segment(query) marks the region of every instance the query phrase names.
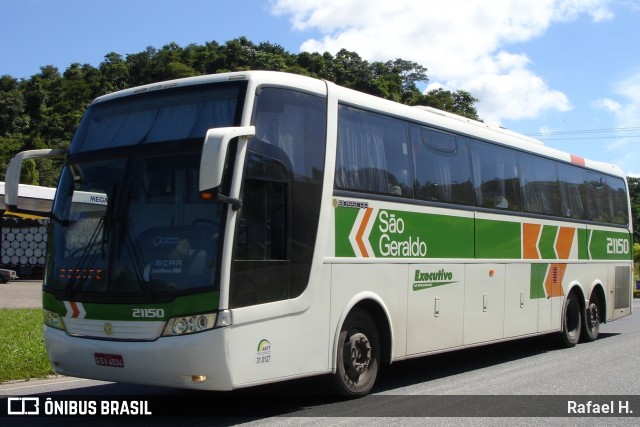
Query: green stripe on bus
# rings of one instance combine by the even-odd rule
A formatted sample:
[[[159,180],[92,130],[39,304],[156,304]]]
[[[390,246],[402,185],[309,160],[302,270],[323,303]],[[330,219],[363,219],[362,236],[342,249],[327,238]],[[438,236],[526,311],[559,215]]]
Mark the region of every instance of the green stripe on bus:
[[[335,208],[335,252],[337,257],[355,257],[356,255],[349,240],[349,235],[360,210],[352,208]]]
[[[474,220],[470,218],[402,211],[383,209],[369,209],[365,215],[363,209],[346,208],[336,207],[335,212],[335,256],[343,257],[412,258],[474,258],[473,236]]]
[[[522,255],[521,223],[491,220],[478,219],[476,222],[476,258],[499,259],[520,259]]]
[[[399,258],[412,257],[435,258],[473,258],[473,219],[469,218],[388,210],[380,210],[377,216],[369,237],[369,241],[376,257],[390,257]],[[393,228],[394,220],[398,227]]]
[[[544,226],[541,233],[540,240],[538,246],[540,253],[541,259],[555,259],[558,257],[556,255],[555,244],[558,231],[558,227],[554,226]]]
[[[584,228],[577,228],[578,238],[578,255],[579,259],[583,260],[587,260],[589,258],[588,253],[588,230]]]
[[[614,260],[623,260],[627,261],[632,259],[633,254],[631,237],[628,232],[613,232],[597,230],[592,230],[590,234],[589,247],[589,251],[591,259]]]
[[[81,302],[82,306],[86,313],[84,319],[117,320],[129,321],[134,320],[138,321],[153,320],[167,320],[172,317],[183,315],[211,312],[218,311],[220,291],[212,291],[179,297],[170,302],[146,304],[142,303],[126,304],[106,304]],[[57,313],[63,317],[69,315],[63,301],[58,300],[51,294],[45,291],[43,294],[43,308]],[[162,309],[164,313],[164,318],[155,318],[133,317],[133,309]]]
[[[523,227],[521,222],[493,220],[394,210],[370,208],[348,208],[336,206],[335,211],[335,257],[393,258],[523,259]],[[632,245],[630,233],[587,229],[583,227],[576,227],[577,252],[572,254],[582,260],[630,260],[632,256]],[[541,260],[558,260],[556,248],[560,227],[555,225],[541,225],[539,240],[536,244]],[[567,257],[568,253],[559,256]]]
[[[546,297],[544,287],[544,283],[549,264],[531,264],[530,291],[530,299],[541,299]]]

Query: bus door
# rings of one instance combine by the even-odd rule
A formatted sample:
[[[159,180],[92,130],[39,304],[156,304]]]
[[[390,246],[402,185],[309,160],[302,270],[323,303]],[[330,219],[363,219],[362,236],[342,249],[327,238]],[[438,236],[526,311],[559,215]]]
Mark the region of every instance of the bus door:
[[[252,139],[248,149],[247,159],[245,163],[241,206],[236,226],[229,303],[230,308],[244,307],[264,303],[284,300],[289,297],[290,267],[289,255],[291,251],[289,237],[290,233],[289,196],[290,169],[286,165],[286,156],[276,147]]]

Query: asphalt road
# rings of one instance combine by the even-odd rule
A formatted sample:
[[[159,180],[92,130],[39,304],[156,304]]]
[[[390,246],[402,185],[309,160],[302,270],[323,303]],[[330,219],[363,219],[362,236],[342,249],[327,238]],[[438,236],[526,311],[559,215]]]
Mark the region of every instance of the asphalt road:
[[[0,308],[42,308],[42,281],[19,280],[19,279],[5,284],[0,284]]]
[[[130,418],[91,417],[91,424],[106,425],[180,425],[315,426],[338,425],[342,426],[433,425],[469,426],[588,425],[637,425],[640,414],[640,299],[634,301],[634,315],[601,326],[600,338],[593,343],[581,344],[571,349],[558,349],[548,337],[539,337],[469,349],[395,363],[382,371],[371,395],[359,399],[345,401],[317,394],[321,383],[316,379],[307,379],[229,392],[203,392],[103,382],[66,377],[6,384],[0,385],[0,397],[17,396],[33,396],[59,398],[66,396],[93,396],[97,399],[121,398],[142,399],[156,396],[165,407],[185,416],[178,418]],[[599,401],[629,402],[636,411],[631,417],[586,418],[582,415],[558,415],[557,409],[566,407],[572,399],[583,405]],[[60,425],[61,418],[19,418],[0,418],[0,424],[27,426]],[[87,425],[88,418],[64,418],[66,424]],[[195,407],[200,417],[192,417],[188,410]]]

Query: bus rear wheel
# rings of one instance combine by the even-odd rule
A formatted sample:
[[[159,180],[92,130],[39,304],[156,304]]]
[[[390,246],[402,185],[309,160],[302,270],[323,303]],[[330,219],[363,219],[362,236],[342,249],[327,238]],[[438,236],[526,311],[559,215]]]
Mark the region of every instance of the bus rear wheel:
[[[367,311],[360,309],[354,309],[347,317],[340,331],[337,353],[337,370],[333,377],[334,390],[340,395],[348,397],[356,397],[363,396],[369,393],[375,383],[380,363],[380,340],[374,319]]]
[[[599,307],[599,301],[596,295],[592,295],[589,301],[589,304],[586,311],[582,327],[581,340],[584,342],[591,342],[597,339],[599,332],[599,328],[601,317]]]
[[[562,319],[562,329],[560,335],[560,341],[562,346],[566,348],[574,347],[580,339],[582,326],[582,318],[580,304],[574,292],[571,292],[565,301]]]

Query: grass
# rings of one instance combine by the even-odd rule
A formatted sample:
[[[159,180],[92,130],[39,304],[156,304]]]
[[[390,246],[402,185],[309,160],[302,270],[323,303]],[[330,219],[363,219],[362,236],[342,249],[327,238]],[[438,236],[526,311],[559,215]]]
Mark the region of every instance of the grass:
[[[47,356],[44,345],[42,311],[41,309],[0,309],[0,383],[15,380],[20,380],[36,378],[45,378],[54,374]]]

